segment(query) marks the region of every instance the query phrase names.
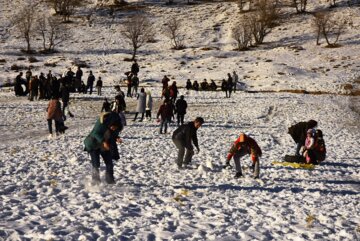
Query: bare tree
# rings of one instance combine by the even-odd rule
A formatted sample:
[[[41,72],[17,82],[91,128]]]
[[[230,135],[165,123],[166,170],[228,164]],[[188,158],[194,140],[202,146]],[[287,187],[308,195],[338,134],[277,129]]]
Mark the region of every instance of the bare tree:
[[[122,30],[123,35],[124,35],[128,42],[132,47],[133,48],[132,59],[130,60],[135,60],[137,52],[138,49],[151,39],[152,39],[154,35],[153,30],[152,24],[146,16],[142,14],[137,14],[128,19],[124,24]]]
[[[27,53],[31,53],[31,40],[34,34],[35,24],[36,19],[35,10],[35,5],[31,4],[27,4],[22,7],[15,15],[12,20],[12,24],[22,36],[25,40],[27,45],[26,50]]]
[[[328,46],[332,47],[336,46],[340,36],[345,30],[347,25],[352,23],[351,22],[348,18],[341,16],[337,16],[327,11],[321,11],[323,12],[318,12],[314,14],[314,18],[312,24],[314,30],[315,30],[317,37],[316,44],[319,45],[320,43],[320,39],[321,35],[324,37]]]
[[[307,0],[293,0],[293,5],[296,9],[297,14],[298,13],[302,13],[306,12]]]
[[[166,36],[170,38],[171,41],[174,49],[182,49],[185,47],[184,43],[185,35],[181,33],[183,32],[181,30],[182,26],[182,22],[181,20],[174,17],[167,22],[167,23],[164,31]]]
[[[37,29],[41,36],[42,36],[43,44],[43,48],[44,52],[54,52],[56,46],[65,41],[70,37],[68,28],[60,23],[59,19],[53,16],[43,16],[37,20]]]
[[[70,15],[71,17],[74,13],[77,6],[78,7],[85,3],[84,2],[83,0],[46,0],[54,9],[56,13],[57,14],[63,16],[63,21],[65,22],[69,22],[70,20]]]
[[[263,43],[265,36],[269,34],[276,23],[279,17],[279,14],[277,6],[275,1],[259,0],[258,2],[258,6],[256,10],[248,14],[248,19],[255,44],[259,44]]]
[[[252,36],[251,35],[251,27],[243,18],[232,30],[232,36],[236,42],[237,44],[237,50],[239,51],[246,50],[248,47],[251,41]]]

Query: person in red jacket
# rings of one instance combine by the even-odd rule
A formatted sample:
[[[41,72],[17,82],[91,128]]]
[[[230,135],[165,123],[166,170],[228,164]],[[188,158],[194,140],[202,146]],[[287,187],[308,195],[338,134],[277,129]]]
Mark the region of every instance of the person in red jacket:
[[[262,154],[262,152],[259,146],[255,140],[247,135],[243,133],[240,133],[239,137],[236,139],[228,153],[226,161],[226,165],[223,167],[230,167],[230,162],[231,158],[233,158],[235,163],[236,173],[235,178],[243,177],[242,176],[242,171],[240,162],[240,158],[245,155],[249,154],[253,163],[252,167],[253,171],[253,177],[255,178],[259,178],[260,167],[259,158]]]
[[[173,111],[174,113],[173,106],[170,100],[165,100],[164,102],[159,108],[157,115],[157,119],[159,119],[160,123],[160,134],[166,134],[168,125],[171,121],[171,120],[174,116]],[[160,119],[158,118],[161,117]],[[163,131],[164,128],[164,133]]]

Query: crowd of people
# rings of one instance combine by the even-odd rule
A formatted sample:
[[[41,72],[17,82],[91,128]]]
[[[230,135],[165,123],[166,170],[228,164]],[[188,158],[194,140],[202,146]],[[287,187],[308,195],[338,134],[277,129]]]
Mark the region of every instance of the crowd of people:
[[[85,150],[90,154],[92,166],[92,182],[97,185],[100,181],[100,155],[103,159],[106,167],[105,181],[110,184],[115,183],[113,166],[113,160],[119,159],[117,144],[122,142],[119,134],[127,124],[125,115],[126,109],[126,97],[137,97],[137,103],[133,121],[139,119],[139,123],[144,120],[152,121],[153,98],[150,91],[146,91],[143,86],[138,93],[139,81],[139,64],[134,60],[130,72],[126,72],[127,94],[122,91],[120,86],[115,86],[116,94],[111,102],[106,97],[101,109],[101,113],[92,131],[84,140]],[[46,77],[42,72],[39,77],[32,74],[31,69],[26,72],[24,80],[22,71],[17,76],[15,82],[15,96],[27,96],[30,101],[45,99],[49,101],[47,111],[47,117],[48,129],[50,136],[54,136],[52,123],[55,122],[55,135],[62,135],[67,128],[65,124],[67,112],[71,118],[73,114],[67,109],[71,92],[86,93],[92,94],[96,77],[89,71],[86,86],[82,79],[83,73],[79,66],[75,74],[70,67],[67,72],[58,78],[52,74],[50,70]],[[169,85],[170,79],[165,75],[162,81],[161,99],[162,103],[156,113],[156,118],[159,123],[159,134],[168,134],[168,125],[176,120],[177,128],[172,135],[172,140],[178,151],[176,162],[179,169],[186,168],[191,162],[192,158],[195,153],[194,148],[200,153],[197,136],[197,130],[203,125],[204,121],[203,117],[198,117],[193,121],[186,123],[184,121],[188,106],[184,94],[178,98],[179,92],[176,80]],[[296,143],[296,152],[288,161],[318,164],[326,159],[326,149],[322,131],[316,128],[318,122],[311,120],[307,122],[300,122],[290,127],[288,132]],[[231,168],[230,161],[234,160],[236,173],[234,178],[239,178],[243,176],[240,159],[246,155],[251,155],[253,178],[259,178],[260,170],[260,159],[262,152],[255,139],[246,133],[241,133],[231,146],[226,157],[224,168]],[[232,75],[228,72],[226,80],[222,79],[221,90],[226,93],[226,97],[231,98],[231,92],[235,92],[238,81],[238,77],[235,70]],[[185,88],[189,90],[216,91],[218,87],[213,79],[209,84],[205,78],[199,85],[197,81],[192,82],[188,78]],[[103,83],[100,76],[96,82],[97,94],[101,96]]]

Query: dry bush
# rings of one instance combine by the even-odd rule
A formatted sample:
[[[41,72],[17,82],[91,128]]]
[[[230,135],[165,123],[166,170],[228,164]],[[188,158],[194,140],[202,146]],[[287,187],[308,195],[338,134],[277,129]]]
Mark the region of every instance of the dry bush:
[[[137,50],[150,40],[154,38],[154,32],[152,23],[150,21],[145,15],[141,14],[136,14],[128,19],[124,24],[122,27],[121,31],[130,45],[131,45],[133,49],[132,58],[131,60],[135,60],[137,52]]]
[[[35,8],[36,5],[32,4],[24,4],[26,5],[20,7],[20,9],[14,16],[11,21],[12,24],[24,39],[26,42],[26,48],[25,52],[30,53],[32,52],[31,45],[31,41],[35,34],[34,32],[35,26],[36,16],[34,13],[38,12]]]
[[[265,36],[269,34],[279,18],[279,10],[276,1],[272,0],[271,1],[263,0],[259,0],[256,10],[248,14],[247,15],[248,21],[255,44],[259,44],[263,43]]]
[[[239,51],[246,50],[248,47],[251,41],[251,27],[244,19],[240,19],[242,20],[232,29],[232,36],[234,40],[235,40],[237,44],[237,48],[235,48]]]
[[[67,27],[63,24],[61,24],[60,20],[56,17],[52,16],[48,16],[42,15],[37,21],[37,30],[41,36],[42,38],[43,51],[47,53],[49,52],[53,52],[55,51],[55,47],[61,43],[62,43],[70,38],[70,35],[68,27]]]
[[[297,13],[302,13],[306,12],[307,0],[293,0],[293,7],[295,7]]]
[[[70,16],[72,16],[75,12],[76,7],[82,6],[83,5],[85,1],[83,0],[46,0],[46,2],[52,6],[56,13],[57,14],[62,16],[64,22],[69,22],[70,20]]]
[[[345,32],[347,25],[351,25],[351,19],[348,18],[341,15],[336,15],[328,11],[322,11],[314,14],[314,17],[312,22],[312,26],[317,36],[316,40],[316,44],[319,45],[320,43],[320,37],[322,36],[325,38],[326,42],[329,47],[336,47],[339,39],[341,35]]]
[[[185,36],[182,31],[182,20],[172,17],[167,23],[164,28],[164,33],[169,39],[170,37],[171,44],[172,42],[173,49],[177,49],[177,50],[186,48],[185,47],[184,42]]]

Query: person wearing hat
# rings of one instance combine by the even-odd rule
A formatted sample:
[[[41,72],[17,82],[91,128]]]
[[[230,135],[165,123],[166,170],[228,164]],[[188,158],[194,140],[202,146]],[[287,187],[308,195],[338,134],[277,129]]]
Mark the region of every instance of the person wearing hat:
[[[84,139],[85,150],[90,154],[92,167],[92,184],[97,185],[100,181],[100,175],[99,171],[100,165],[100,156],[102,156],[106,166],[106,170],[105,179],[106,183],[111,184],[115,184],[114,176],[113,163],[112,159],[117,160],[120,158],[116,142],[117,143],[121,143],[122,141],[119,136],[120,132],[123,128],[122,122],[118,114],[114,112],[105,112],[100,115],[93,128],[89,135]]]
[[[178,150],[178,156],[176,160],[177,165],[179,169],[181,169],[183,165],[188,165],[191,161],[192,157],[194,154],[194,145],[199,153],[200,151],[198,144],[197,131],[200,127],[201,127],[205,120],[201,117],[197,117],[194,121],[190,122],[179,127],[173,132],[172,139],[174,143]],[[185,153],[186,150],[186,155]],[[184,157],[185,154],[185,159]]]
[[[313,120],[309,120],[308,122],[300,122],[288,128],[288,135],[289,133],[297,145],[295,155],[297,156],[301,156],[300,152],[301,146],[302,148],[305,144],[305,140],[307,136],[307,131],[316,127],[317,125],[317,121]]]
[[[243,176],[241,167],[240,158],[248,154],[251,156],[251,159],[253,163],[252,167],[253,171],[253,177],[255,178],[259,178],[260,167],[259,158],[262,154],[261,148],[259,146],[255,140],[247,135],[241,132],[239,136],[232,145],[228,153],[226,161],[226,165],[223,168],[230,167],[230,162],[231,158],[233,158],[235,163],[236,173],[235,178],[238,178]]]

